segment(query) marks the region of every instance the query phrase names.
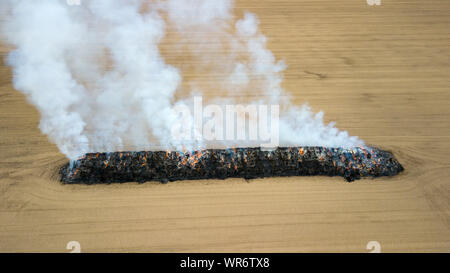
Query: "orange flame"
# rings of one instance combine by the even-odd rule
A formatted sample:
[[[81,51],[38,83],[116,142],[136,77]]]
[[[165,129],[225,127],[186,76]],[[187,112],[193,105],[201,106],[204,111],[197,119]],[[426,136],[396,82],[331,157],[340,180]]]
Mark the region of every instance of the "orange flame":
[[[303,148],[300,148],[299,151],[300,155],[302,155],[303,157],[304,152]]]

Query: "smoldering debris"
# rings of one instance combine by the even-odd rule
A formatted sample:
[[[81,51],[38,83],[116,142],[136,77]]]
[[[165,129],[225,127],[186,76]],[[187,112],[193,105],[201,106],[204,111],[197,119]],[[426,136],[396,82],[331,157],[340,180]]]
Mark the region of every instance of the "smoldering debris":
[[[70,162],[60,168],[61,182],[68,184],[84,184],[159,181],[165,183],[170,181],[208,179],[224,179],[233,177],[249,179],[267,177],[300,176],[320,175],[329,176],[341,176],[350,182],[365,177],[394,176],[404,169],[392,153],[371,147],[359,147],[350,149],[318,147],[281,147],[273,150],[264,150],[257,148],[208,149],[190,152],[168,151],[117,152],[103,153],[90,153],[75,161]]]

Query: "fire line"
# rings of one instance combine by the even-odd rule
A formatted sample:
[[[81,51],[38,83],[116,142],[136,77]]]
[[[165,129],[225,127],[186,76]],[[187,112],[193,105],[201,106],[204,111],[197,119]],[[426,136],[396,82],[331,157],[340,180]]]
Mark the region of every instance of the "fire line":
[[[371,147],[358,147],[349,149],[320,147],[280,147],[273,150],[264,150],[257,148],[208,149],[190,152],[168,151],[156,151],[93,153],[87,154],[71,164],[68,163],[60,168],[61,182],[69,184],[92,184],[99,183],[159,181],[165,183],[169,181],[204,179],[224,179],[234,177],[249,179],[267,177],[320,175],[331,176],[342,176],[349,182],[362,177],[394,176],[404,169],[392,153]]]

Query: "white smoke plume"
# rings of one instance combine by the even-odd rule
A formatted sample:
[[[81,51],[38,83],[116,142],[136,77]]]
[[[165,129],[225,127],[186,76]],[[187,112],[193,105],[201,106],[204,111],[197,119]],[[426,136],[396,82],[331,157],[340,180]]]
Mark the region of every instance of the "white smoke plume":
[[[1,8],[9,11],[2,24],[2,40],[16,48],[8,55],[7,62],[13,68],[15,88],[26,95],[27,99],[38,109],[41,115],[40,128],[68,158],[74,159],[88,152],[113,151],[126,149],[145,150],[158,148],[171,149],[180,149],[180,143],[171,136],[171,130],[179,122],[177,108],[185,106],[191,107],[192,97],[176,98],[189,85],[191,94],[201,94],[200,80],[195,78],[183,79],[183,69],[167,63],[160,49],[162,40],[166,37],[168,28],[178,36],[179,43],[175,50],[181,54],[187,54],[195,60],[195,65],[192,69],[212,77],[219,95],[211,100],[220,104],[230,103],[233,94],[243,98],[245,93],[261,99],[250,103],[265,104],[280,104],[284,110],[281,114],[279,124],[280,146],[289,145],[350,147],[363,144],[361,140],[335,128],[333,124],[323,124],[323,113],[314,114],[307,106],[297,107],[290,104],[288,95],[281,86],[283,78],[282,73],[286,66],[283,61],[278,61],[266,45],[266,37],[260,32],[258,18],[253,13],[245,13],[244,18],[235,18],[233,11],[234,2],[230,0],[178,0],[156,1],[132,0],[82,0],[79,6],[68,5],[66,0],[2,0]],[[181,143],[183,147],[196,148],[208,148],[199,140],[193,143]],[[184,120],[184,125],[194,126],[192,116]],[[245,142],[224,144],[246,146]]]

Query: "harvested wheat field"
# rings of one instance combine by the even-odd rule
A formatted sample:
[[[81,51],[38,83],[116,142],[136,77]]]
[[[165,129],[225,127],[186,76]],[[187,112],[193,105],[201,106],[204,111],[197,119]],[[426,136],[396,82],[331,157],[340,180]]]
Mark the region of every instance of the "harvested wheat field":
[[[242,179],[183,181],[165,184],[155,182],[102,185],[64,185],[59,182],[58,168],[68,161],[39,129],[39,113],[12,84],[12,71],[3,60],[0,72],[0,252],[70,252],[66,248],[69,241],[79,241],[82,252],[370,252],[366,247],[369,241],[378,241],[382,252],[450,252],[450,0],[381,1],[381,5],[369,6],[365,0],[349,1],[267,0],[263,1],[237,0],[235,14],[240,17],[246,9],[259,17],[261,32],[268,37],[268,47],[278,59],[284,59],[287,65],[283,85],[299,106],[307,101],[315,112],[324,110],[326,122],[336,121],[337,127],[363,139],[367,143],[392,152],[406,170],[391,178],[363,179],[350,183],[339,177],[296,177],[247,180]],[[168,63],[189,63],[189,59],[171,58],[170,40],[160,48]],[[4,43],[0,48],[2,61],[10,49]],[[193,71],[188,77],[202,77]],[[214,96],[214,90],[208,90],[206,96]],[[214,86],[205,76],[204,84]]]

